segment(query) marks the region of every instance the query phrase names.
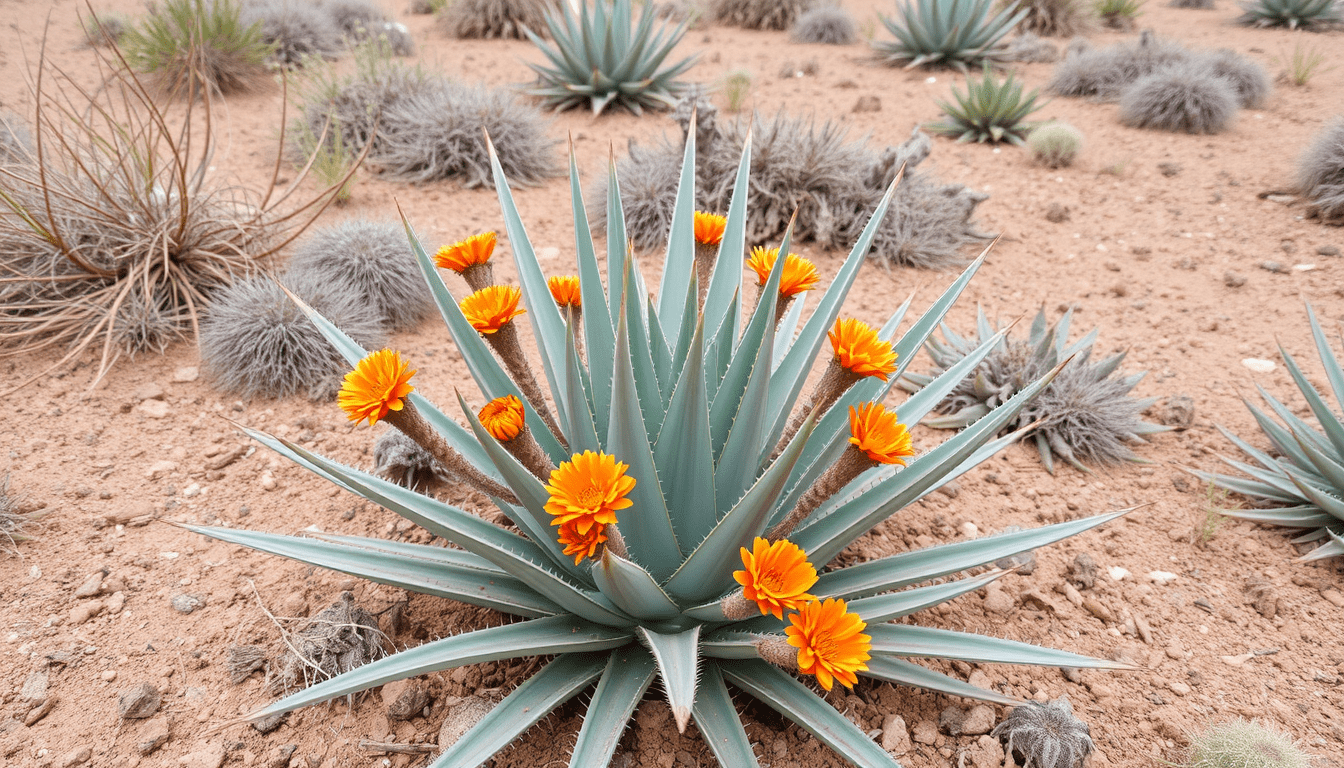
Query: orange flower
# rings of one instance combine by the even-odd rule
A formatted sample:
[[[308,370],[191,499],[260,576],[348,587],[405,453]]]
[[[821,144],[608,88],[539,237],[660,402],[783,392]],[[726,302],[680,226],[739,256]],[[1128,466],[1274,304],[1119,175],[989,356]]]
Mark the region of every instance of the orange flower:
[[[727,222],[726,217],[699,211],[695,211],[694,216],[694,238],[696,243],[711,245],[719,245],[723,238]]]
[[[513,395],[506,395],[492,400],[483,407],[479,413],[479,419],[487,432],[497,440],[504,442],[514,439],[525,427],[525,414],[523,405],[519,398]]]
[[[858,615],[847,612],[845,600],[832,598],[821,602],[813,602],[803,605],[797,613],[790,615],[791,626],[785,629],[789,645],[799,649],[797,659],[799,670],[806,674],[813,674],[825,690],[831,690],[835,679],[851,689],[857,680],[856,672],[869,669],[863,662],[870,659],[871,637],[861,632],[867,626]]]
[[[467,238],[454,244],[441,247],[435,254],[434,259],[437,266],[461,273],[469,267],[486,263],[490,260],[497,241],[496,232],[488,231]]]
[[[887,411],[881,403],[865,403],[858,407],[850,406],[849,417],[851,432],[849,442],[865,453],[871,460],[883,464],[896,464],[905,465],[904,459],[914,455],[911,435],[905,426],[897,421],[897,414],[893,411]]]
[[[875,330],[862,321],[851,318],[837,319],[834,329],[828,334],[838,364],[860,376],[875,376],[885,381],[896,368],[896,356],[890,343],[879,339]]]
[[[349,419],[357,424],[366,419],[371,427],[380,419],[385,418],[390,411],[402,411],[403,399],[415,389],[408,382],[415,373],[396,351],[384,349],[369,354],[358,363],[354,370],[345,375],[343,384],[338,394],[338,404],[346,412]]]
[[[606,526],[601,524],[593,525],[585,535],[577,530],[576,523],[571,522],[561,525],[558,531],[558,542],[565,546],[563,553],[567,555],[574,555],[575,566],[579,564],[584,557],[593,558],[599,545],[606,542],[608,538],[605,532]]]
[[[814,264],[809,260],[790,253],[786,258],[779,286],[780,295],[790,297],[812,289],[820,282],[820,276]],[[751,256],[747,261],[747,266],[753,269],[758,277],[758,285],[765,285],[774,266],[778,255],[779,248],[768,249],[761,247],[754,247]]]
[[[617,523],[616,512],[630,507],[634,503],[627,497],[637,481],[625,475],[628,465],[617,461],[609,454],[586,451],[574,455],[551,473],[546,489],[550,495],[544,509],[553,516],[552,525],[562,526],[572,523],[576,532],[587,536],[593,527]]]
[[[466,318],[475,329],[482,334],[491,334],[497,332],[514,318],[527,311],[518,307],[521,297],[521,291],[518,287],[509,285],[493,285],[475,292],[460,301],[460,307]]]
[[[563,308],[570,306],[581,308],[581,292],[579,278],[575,276],[552,276],[547,282],[551,295],[559,307]]]
[[[783,610],[794,610],[807,601],[817,599],[805,591],[818,581],[817,571],[807,561],[805,553],[795,544],[786,540],[771,542],[758,536],[753,543],[753,552],[741,547],[740,552],[745,570],[733,572],[735,580],[743,586],[743,595],[749,600],[756,602],[762,615],[773,613],[777,619],[783,619]]]

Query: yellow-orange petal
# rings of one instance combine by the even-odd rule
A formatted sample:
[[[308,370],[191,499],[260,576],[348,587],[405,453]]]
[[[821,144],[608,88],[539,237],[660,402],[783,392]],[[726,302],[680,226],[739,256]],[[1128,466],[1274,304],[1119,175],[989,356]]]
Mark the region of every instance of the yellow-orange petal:
[[[820,275],[815,265],[809,260],[790,252],[786,257],[780,280],[779,289],[780,294],[787,297],[810,290],[820,283]],[[762,247],[754,247],[746,265],[756,272],[758,279],[758,285],[765,285],[778,257],[778,248],[767,249]]]
[[[782,620],[784,610],[795,610],[799,605],[816,598],[806,592],[819,580],[815,568],[809,563],[803,550],[795,544],[786,540],[772,542],[757,536],[750,551],[742,547],[740,553],[745,570],[734,571],[734,578],[743,588],[743,595],[758,605],[762,615],[771,614]]]
[[[629,465],[617,461],[609,454],[586,451],[574,454],[570,460],[561,463],[551,474],[546,489],[550,496],[545,505],[546,511],[553,516],[552,525],[563,526],[571,523],[579,535],[588,535],[594,526],[615,524],[617,520],[616,512],[630,507],[634,503],[627,497],[636,484],[635,478],[624,475]]]
[[[523,404],[519,398],[510,394],[492,400],[483,407],[479,413],[479,419],[486,430],[497,440],[504,442],[514,439],[525,427],[525,413]]]
[[[592,525],[585,533],[581,533],[573,522],[561,525],[558,531],[558,542],[564,546],[563,554],[568,555],[573,555],[576,566],[585,558],[593,558],[598,547],[608,540],[605,530],[607,526],[600,524]]]
[[[507,285],[492,285],[473,293],[460,301],[460,307],[468,322],[481,334],[494,334],[514,318],[526,312],[519,304],[521,297],[521,290],[517,286]]]
[[[871,460],[883,464],[896,464],[905,465],[904,459],[914,455],[912,438],[906,426],[898,422],[896,411],[887,411],[881,403],[865,403],[857,407],[850,405],[849,414],[851,433],[849,442],[865,453]]]
[[[896,370],[896,355],[890,343],[880,339],[874,329],[866,323],[853,318],[838,318],[832,330],[828,335],[837,362],[843,367],[860,376],[872,376],[884,380]]]
[[[717,245],[721,243],[726,227],[726,217],[706,212],[696,211],[694,215],[694,238],[697,243],[712,245]]]
[[[791,626],[785,628],[788,644],[798,649],[797,663],[801,672],[814,675],[825,690],[830,690],[835,679],[851,689],[857,681],[857,672],[867,670],[866,661],[870,659],[871,637],[861,632],[867,625],[857,614],[849,613],[844,600],[832,598],[823,601],[815,601],[804,604],[790,618]]]
[[[346,374],[337,400],[351,422],[357,423],[367,420],[370,426],[386,416],[389,411],[400,411],[403,407],[403,399],[415,389],[408,381],[417,371],[409,369],[409,365],[395,350],[383,349],[369,354],[358,363],[352,371]]]
[[[547,284],[553,298],[561,309],[570,306],[581,308],[581,295],[580,282],[578,276],[554,276],[548,279]]]
[[[437,266],[460,273],[471,266],[487,263],[491,257],[497,241],[496,232],[488,231],[467,238],[451,245],[442,246],[435,254],[434,259]]]

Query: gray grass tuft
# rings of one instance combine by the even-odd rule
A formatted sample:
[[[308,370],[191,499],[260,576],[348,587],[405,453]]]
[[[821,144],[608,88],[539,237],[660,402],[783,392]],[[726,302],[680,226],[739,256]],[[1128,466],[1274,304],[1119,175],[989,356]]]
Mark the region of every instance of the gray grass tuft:
[[[361,221],[349,221],[316,230],[294,251],[289,263],[289,272],[294,278],[303,282],[342,281],[351,287],[391,330],[409,330],[418,325],[434,306],[432,296],[411,250],[404,229],[398,224]]]
[[[1026,702],[1014,709],[1009,716],[992,731],[992,735],[1005,741],[1010,755],[1015,752],[1023,758],[1023,768],[1080,768],[1095,749],[1088,725],[1075,717],[1067,696],[1045,704]]]
[[[914,168],[932,152],[930,137],[917,129],[907,143],[876,153],[862,142],[848,142],[843,127],[778,113],[769,119],[758,116],[720,126],[708,100],[693,102],[688,96],[674,113],[684,132],[690,128],[689,104],[698,103],[697,146],[698,208],[726,213],[748,127],[753,135],[751,198],[748,203],[747,238],[749,245],[771,242],[782,235],[795,209],[799,212],[794,234],[796,241],[811,241],[827,248],[847,248],[859,235],[877,203],[903,163],[907,163],[906,175],[875,237],[870,256],[887,265],[938,268],[963,261],[966,245],[989,236],[976,230],[971,221],[975,207],[988,197],[959,185],[945,185]],[[664,141],[644,148],[631,142],[629,156],[617,163],[627,234],[642,250],[663,248],[669,231],[684,143]],[[601,174],[588,198],[590,219],[601,229],[606,225],[607,176]]]
[[[1344,225],[1344,117],[1336,117],[1332,123],[1315,139],[1299,160],[1296,175],[1297,188],[1310,202],[1309,214],[1329,224]]]
[[[1170,65],[1186,63],[1192,54],[1180,44],[1156,37],[1146,29],[1135,42],[1117,44],[1101,49],[1092,48],[1084,38],[1072,41],[1066,49],[1064,59],[1057,65],[1048,89],[1063,96],[1082,96],[1115,99],[1131,84],[1143,77]]]
[[[1082,132],[1070,124],[1061,122],[1052,122],[1040,126],[1033,130],[1027,140],[1028,149],[1034,161],[1051,169],[1055,169],[1072,165],[1083,145],[1084,138]]]
[[[202,364],[221,389],[245,397],[284,397],[301,392],[315,401],[334,397],[348,368],[346,361],[271,277],[259,276],[239,281],[219,294],[201,325],[200,340]],[[356,289],[345,283],[300,275],[281,279],[288,288],[365,348],[378,348],[383,342],[384,333],[377,312],[366,305]]]
[[[356,604],[351,592],[342,592],[336,602],[308,620],[305,628],[289,636],[285,653],[279,659],[277,672],[270,681],[272,690],[286,692],[296,687],[307,687],[373,661],[385,655],[376,617]]]
[[[11,478],[7,473],[0,481],[0,552],[13,554],[17,552],[17,543],[32,538],[29,534],[38,519],[43,511],[30,509],[23,496],[13,492],[11,488]]]
[[[1216,8],[1214,0],[1172,0],[1168,3],[1169,7],[1185,9],[1212,10]]]
[[[1003,55],[1005,60],[1027,63],[1048,63],[1055,62],[1059,57],[1059,50],[1055,45],[1031,32],[1024,32],[1010,40],[1007,44]]]
[[[31,134],[23,118],[13,112],[3,111],[0,115],[0,165],[26,163],[33,161],[34,146]]]
[[[328,59],[337,58],[342,49],[342,33],[324,8],[302,0],[251,0],[242,5],[240,17],[243,25],[259,24],[261,39],[272,47],[270,57],[275,63],[289,67],[301,67],[311,58]]]
[[[1254,721],[1238,720],[1213,726],[1204,732],[1191,738],[1191,757],[1187,768],[1309,768],[1312,764],[1311,758],[1298,749],[1292,738]]]
[[[547,28],[545,20],[546,12],[556,5],[548,0],[452,0],[440,15],[440,25],[452,37],[463,39],[527,39],[524,29],[543,36]]]
[[[857,29],[854,19],[844,8],[837,6],[816,7],[802,14],[793,25],[790,31],[791,37],[795,42],[836,45],[850,45],[857,41]]]
[[[404,25],[389,19],[380,7],[369,0],[323,0],[322,7],[349,42],[356,43],[372,38],[384,38],[397,56],[410,56],[415,54],[415,45],[408,28]]]
[[[1072,37],[1089,31],[1088,10],[1083,0],[1023,0],[1016,5],[1019,9],[1027,11],[1027,15],[1016,26],[1020,30],[1048,37]]]
[[[815,0],[715,0],[711,13],[715,21],[725,25],[758,30],[788,30],[802,14],[814,7]]]
[[[85,43],[90,47],[116,45],[129,27],[130,23],[124,15],[113,12],[105,12],[81,15],[81,23],[84,31]]]
[[[374,446],[375,472],[386,479],[413,490],[427,489],[438,483],[452,482],[453,474],[423,448],[396,428],[389,427],[377,439]]]
[[[1121,94],[1120,111],[1122,123],[1133,127],[1192,133],[1218,133],[1228,128],[1235,117],[1238,106],[1237,92],[1232,83],[1220,77],[1209,66],[1185,64],[1167,67],[1138,79]]]
[[[1058,364],[1073,357],[1052,383],[1021,411],[1004,433],[1041,422],[1032,433],[1046,470],[1053,473],[1055,457],[1087,472],[1084,463],[1114,465],[1137,458],[1128,445],[1146,442],[1142,436],[1162,432],[1168,428],[1142,422],[1140,416],[1156,400],[1131,398],[1129,393],[1145,374],[1113,376],[1125,358],[1125,352],[1092,363],[1090,359],[1096,332],[1071,345],[1066,342],[1072,313],[1066,313],[1054,327],[1048,326],[1043,311],[1036,316],[1027,339],[1006,338],[937,406],[941,415],[924,420],[932,428],[964,428],[1003,403],[1027,385],[1045,375]],[[994,335],[994,328],[980,312],[975,337],[962,337],[944,328],[943,340],[930,339],[927,348],[935,364],[934,373],[944,372]],[[930,375],[906,373],[899,382],[902,388],[913,393],[929,383]]]
[[[1272,89],[1270,79],[1263,68],[1256,62],[1227,48],[1199,53],[1195,58],[1195,64],[1208,67],[1212,74],[1229,82],[1236,93],[1239,105],[1243,108],[1258,108],[1264,105]]]

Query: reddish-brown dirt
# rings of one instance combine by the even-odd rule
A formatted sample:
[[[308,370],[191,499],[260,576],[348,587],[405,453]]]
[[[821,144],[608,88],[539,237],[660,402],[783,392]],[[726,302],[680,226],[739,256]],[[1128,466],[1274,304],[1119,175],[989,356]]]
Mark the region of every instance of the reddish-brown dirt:
[[[1056,172],[1033,166],[1023,151],[937,140],[929,164],[940,177],[991,193],[979,216],[981,228],[1006,235],[949,319],[964,330],[979,304],[1000,321],[1075,306],[1075,327],[1100,327],[1099,351],[1129,350],[1127,370],[1148,370],[1138,395],[1192,397],[1197,411],[1191,428],[1158,436],[1138,451],[1150,463],[1085,474],[1066,467],[1049,476],[1028,446],[1014,446],[959,481],[957,494],[936,493],[878,527],[851,551],[862,558],[958,539],[968,521],[983,534],[1143,504],[1124,520],[1042,551],[1033,574],[1007,576],[995,592],[968,595],[916,618],[921,623],[1030,641],[1139,665],[1134,672],[1085,672],[1070,681],[1059,669],[930,663],[934,667],[1028,699],[1067,695],[1097,741],[1096,764],[1134,768],[1181,760],[1188,734],[1218,720],[1254,716],[1290,733],[1324,766],[1344,766],[1343,585],[1331,564],[1302,565],[1283,531],[1226,521],[1202,547],[1194,542],[1212,502],[1186,468],[1214,469],[1233,449],[1214,424],[1264,444],[1242,401],[1259,383],[1303,413],[1306,406],[1284,371],[1253,375],[1241,359],[1274,357],[1281,342],[1318,377],[1302,299],[1332,324],[1344,318],[1340,258],[1344,232],[1303,218],[1301,209],[1257,198],[1259,192],[1287,188],[1295,158],[1344,101],[1344,36],[1249,29],[1232,24],[1239,11],[1226,0],[1215,11],[1181,11],[1147,3],[1141,23],[1194,47],[1231,47],[1278,73],[1296,43],[1325,50],[1327,65],[1306,88],[1279,83],[1265,109],[1243,111],[1232,130],[1212,137],[1124,129],[1112,104],[1054,98],[1036,116],[1067,119],[1088,136],[1079,164]],[[279,650],[279,633],[261,607],[282,618],[315,614],[347,589],[375,613],[407,602],[405,593],[204,539],[168,523],[195,522],[295,533],[306,528],[424,542],[425,532],[248,443],[231,421],[289,437],[344,462],[369,467],[374,431],[349,426],[336,406],[299,400],[238,402],[183,370],[200,364],[196,348],[183,342],[163,355],[124,360],[94,388],[94,359],[9,396],[0,434],[0,475],[48,510],[38,535],[0,563],[0,766],[187,765],[401,766],[424,757],[372,754],[360,740],[432,743],[446,714],[463,696],[507,692],[535,668],[531,663],[488,664],[428,676],[429,716],[389,722],[383,694],[297,712],[270,735],[226,722],[270,700],[259,674],[233,685],[226,670],[228,647],[251,642]],[[791,44],[785,34],[709,28],[690,31],[678,51],[704,53],[688,78],[711,84],[738,67],[754,73],[748,108],[814,113],[879,146],[901,142],[963,78],[947,71],[906,72],[877,65],[864,44],[838,48]],[[363,177],[349,206],[325,217],[392,218],[398,202],[430,246],[500,224],[495,194],[448,182],[411,187]],[[0,104],[23,112],[29,105],[24,82],[49,19],[47,51],[80,82],[94,83],[93,59],[80,45],[76,3],[0,1]],[[523,62],[542,59],[528,42],[454,42],[397,3],[396,16],[412,28],[423,64],[460,79],[503,85],[530,79]],[[219,170],[258,184],[270,173],[280,102],[278,88],[228,99]],[[622,741],[616,766],[688,766],[715,762],[694,728],[679,736],[655,690]],[[556,115],[553,138],[572,136],[584,177],[602,172],[610,148],[675,129],[664,117]],[[515,194],[548,273],[573,272],[568,182],[560,179]],[[828,698],[871,731],[896,714],[915,732],[958,699],[867,682]],[[954,275],[872,266],[858,282],[847,311],[879,322],[913,289],[922,308]],[[434,321],[393,341],[415,361],[421,388],[440,403],[471,382],[442,325]],[[796,726],[741,698],[762,765],[840,765],[839,759]],[[546,719],[494,762],[501,766],[564,766],[583,710],[573,702]],[[412,596],[392,640],[397,648],[501,619],[444,600]],[[938,736],[899,758],[908,766],[989,765],[1003,757],[981,736]],[[141,758],[138,747],[162,721],[118,720],[118,696],[145,682],[159,687],[172,736],[158,751]],[[1100,568],[1088,610],[1059,593],[1075,557],[1087,552]],[[24,684],[45,681],[51,708],[27,727],[6,720],[30,716]],[[14,382],[54,357],[0,362],[0,383]],[[869,29],[890,3],[848,0],[846,4]],[[802,248],[829,278],[844,254]],[[1044,85],[1052,64],[1020,67],[1029,86]],[[223,469],[207,469],[213,457],[245,446],[250,452]],[[80,598],[74,593],[96,572],[106,573],[101,592]],[[816,75],[782,79],[780,72],[816,59]],[[860,96],[878,96],[880,112],[851,113]],[[204,603],[189,615],[170,607],[184,593]],[[485,498],[448,488],[449,497],[475,510]],[[946,435],[919,428],[915,445],[927,447]],[[98,8],[139,13],[133,0],[114,0]],[[1165,586],[1145,579],[1154,570],[1177,575]],[[1069,210],[1065,221],[1046,220],[1055,203]],[[1253,606],[1252,582],[1272,598]],[[1109,32],[1092,35],[1098,45],[1125,37]],[[1246,278],[1237,288],[1224,280],[1230,270]]]

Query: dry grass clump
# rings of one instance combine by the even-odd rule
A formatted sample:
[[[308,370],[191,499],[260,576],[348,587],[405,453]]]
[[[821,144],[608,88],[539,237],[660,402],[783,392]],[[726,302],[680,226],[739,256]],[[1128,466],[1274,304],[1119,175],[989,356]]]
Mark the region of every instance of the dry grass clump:
[[[270,61],[286,67],[300,67],[309,59],[336,59],[342,49],[342,32],[324,8],[304,0],[247,0],[242,8],[241,23],[248,26],[256,25],[264,42],[271,47]]]
[[[1229,49],[1220,49],[1210,52],[1202,52],[1196,56],[1196,63],[1207,67],[1214,76],[1226,80],[1232,87],[1242,108],[1257,108],[1263,106],[1272,89],[1270,79],[1264,69],[1256,62]]]
[[[1218,133],[1229,127],[1237,112],[1238,99],[1236,90],[1231,82],[1219,76],[1208,66],[1188,64],[1163,68],[1136,81],[1123,92],[1120,103],[1121,122],[1133,127],[1192,133]]]
[[[130,21],[124,15],[113,12],[81,14],[81,24],[84,32],[85,42],[89,47],[102,46],[113,46],[118,44],[130,25]]]
[[[1095,49],[1084,39],[1072,41],[1066,50],[1064,59],[1056,68],[1048,89],[1063,96],[1084,96],[1115,100],[1126,87],[1145,76],[1170,65],[1188,63],[1191,53],[1178,43],[1158,38],[1146,29],[1135,42],[1115,44],[1105,48]]]
[[[305,628],[286,637],[287,650],[279,659],[270,684],[273,691],[287,692],[296,687],[307,687],[385,656],[382,633],[378,630],[376,617],[356,604],[351,592],[342,592],[337,601],[307,621]]]
[[[1035,128],[1027,138],[1027,147],[1034,161],[1051,169],[1056,169],[1072,165],[1083,145],[1084,138],[1082,132],[1072,125],[1062,122],[1052,122]]]
[[[240,276],[263,268],[271,256],[306,228],[331,200],[331,189],[310,199],[290,200],[304,173],[283,193],[275,188],[279,157],[268,190],[254,191],[232,184],[225,175],[210,173],[216,141],[209,93],[169,110],[121,60],[94,49],[106,84],[95,92],[84,91],[44,54],[37,63],[43,76],[33,80],[34,134],[41,137],[42,153],[33,152],[26,161],[0,164],[0,307],[0,358],[59,349],[59,360],[31,376],[33,380],[74,360],[89,349],[101,352],[99,379],[121,355],[164,350],[170,342],[193,334],[198,316],[218,292]]]
[[[12,112],[0,112],[0,165],[19,163],[27,163],[35,161],[34,149],[32,137],[22,117]]]
[[[1018,23],[1018,29],[1048,37],[1071,37],[1086,33],[1090,27],[1088,10],[1081,0],[1020,0],[1016,7],[1027,11],[1027,15]]]
[[[1023,32],[1010,40],[1005,47],[1003,58],[1008,61],[1013,61],[1027,63],[1050,63],[1056,61],[1059,57],[1059,50],[1057,46],[1031,32]]]
[[[301,130],[334,142],[336,134],[350,153],[367,152],[366,165],[398,181],[423,182],[457,178],[470,188],[491,183],[492,176],[485,138],[487,131],[510,181],[525,185],[538,183],[555,173],[554,146],[541,113],[504,90],[464,85],[391,60],[391,46],[383,38],[367,40],[355,48],[356,71],[341,76],[326,68],[318,70],[301,93]]]
[[[285,291],[281,284],[367,349],[380,347],[385,336],[381,318],[353,285],[310,272],[280,278],[280,283],[268,276],[256,276],[239,281],[221,293],[202,322],[200,332],[201,359],[204,368],[220,389],[244,397],[284,397],[301,392],[314,401],[333,399],[349,366],[340,354]]]
[[[843,127],[779,113],[772,118],[753,117],[724,125],[718,124],[712,102],[685,98],[673,113],[684,134],[690,127],[690,104],[697,105],[697,142],[698,208],[726,212],[748,128],[752,135],[752,183],[746,228],[749,244],[769,243],[782,235],[796,209],[798,214],[794,232],[795,242],[812,241],[826,248],[846,248],[858,237],[870,212],[905,163],[907,173],[873,242],[871,256],[885,264],[937,268],[961,261],[965,245],[988,236],[977,231],[971,222],[975,207],[988,197],[959,185],[946,185],[914,169],[933,149],[928,136],[916,129],[910,141],[877,154],[862,142],[848,142]],[[629,156],[617,164],[627,236],[645,250],[663,246],[668,235],[684,144],[665,141],[647,148],[631,143]],[[590,197],[590,218],[599,228],[606,225],[607,178],[601,176]]]
[[[764,30],[788,30],[799,17],[814,6],[815,0],[715,0],[710,12],[714,21],[721,24],[749,29]]]
[[[375,440],[374,451],[375,473],[410,490],[428,489],[437,483],[451,482],[455,479],[453,474],[420,445],[396,428],[389,427]]]
[[[240,6],[233,0],[164,0],[153,5],[143,20],[126,30],[119,44],[126,61],[136,72],[149,75],[162,90],[191,96],[205,90],[226,94],[248,89],[265,70],[264,64],[272,51],[262,37],[260,23],[243,23]]]
[[[551,0],[451,0],[440,13],[439,24],[450,36],[461,39],[526,39],[525,28],[540,36],[546,33],[546,13],[556,6]]]
[[[1344,225],[1344,117],[1336,117],[1332,123],[1316,138],[1299,160],[1296,177],[1297,188],[1309,201],[1309,215],[1329,224]]]
[[[1172,0],[1168,3],[1169,7],[1187,9],[1212,10],[1216,8],[1214,0]]]
[[[857,29],[854,19],[844,8],[837,6],[825,6],[812,9],[799,16],[789,32],[794,42],[839,45],[850,45],[857,41]]]
[[[31,539],[29,534],[41,512],[29,509],[23,498],[11,490],[11,479],[7,473],[0,481],[0,552],[17,553],[17,543]]]
[[[400,224],[360,221],[347,221],[336,225],[317,229],[296,248],[290,259],[288,271],[296,279],[316,282],[335,281],[351,286],[387,327],[393,330],[409,330],[418,325],[433,307],[433,299],[411,250],[404,230]]]

